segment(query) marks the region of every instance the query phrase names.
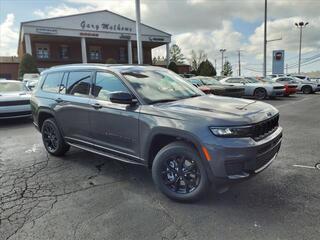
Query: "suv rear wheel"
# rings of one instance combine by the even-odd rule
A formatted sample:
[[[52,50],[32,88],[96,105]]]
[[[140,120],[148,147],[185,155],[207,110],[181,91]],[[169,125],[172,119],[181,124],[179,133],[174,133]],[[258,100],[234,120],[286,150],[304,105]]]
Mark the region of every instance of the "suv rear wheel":
[[[190,145],[184,142],[173,142],[160,150],[154,160],[152,168],[152,176],[155,183],[162,193],[171,199],[184,202],[189,202],[199,200],[208,189],[209,187],[209,180],[199,155],[195,149]]]
[[[56,122],[53,118],[49,118],[44,121],[41,130],[43,142],[47,152],[53,155],[58,156],[64,155],[69,149],[71,147],[67,144],[66,144],[60,132]]]

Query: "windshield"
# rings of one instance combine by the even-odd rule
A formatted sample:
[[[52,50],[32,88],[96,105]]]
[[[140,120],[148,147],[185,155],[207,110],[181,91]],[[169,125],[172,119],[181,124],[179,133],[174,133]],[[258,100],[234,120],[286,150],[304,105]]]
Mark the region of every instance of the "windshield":
[[[198,86],[200,86],[204,85],[201,80],[197,79],[196,79],[191,78],[187,79],[187,81]]]
[[[213,78],[201,78],[202,82],[206,83],[204,84],[207,85],[221,85],[221,83],[217,80]]]
[[[12,92],[23,91],[27,91],[27,90],[23,84],[18,82],[0,82],[0,92]]]
[[[159,102],[163,102],[172,101],[198,96],[205,95],[195,87],[187,83],[178,75],[170,71],[163,69],[150,70],[142,69],[134,69],[134,70],[122,73],[141,97],[143,98],[146,103],[150,104]]]

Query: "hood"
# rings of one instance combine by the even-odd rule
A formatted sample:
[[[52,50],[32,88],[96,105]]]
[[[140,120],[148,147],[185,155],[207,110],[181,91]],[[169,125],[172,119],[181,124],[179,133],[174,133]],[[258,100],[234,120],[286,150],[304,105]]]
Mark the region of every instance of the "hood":
[[[18,91],[20,92],[0,92],[0,101],[7,101],[22,100],[26,100],[30,99],[31,95],[31,93],[27,92],[22,92]]]
[[[213,95],[206,95],[167,103],[163,103],[152,105],[161,113],[159,114],[166,112],[165,117],[171,117],[189,121],[197,121],[200,119],[208,121],[210,125],[220,126],[224,126],[245,125],[259,122],[278,114],[278,110],[269,104],[258,101],[217,96]]]

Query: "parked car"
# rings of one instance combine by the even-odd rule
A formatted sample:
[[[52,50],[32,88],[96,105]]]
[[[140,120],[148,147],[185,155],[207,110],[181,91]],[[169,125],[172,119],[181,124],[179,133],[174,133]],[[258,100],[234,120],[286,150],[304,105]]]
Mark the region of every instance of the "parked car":
[[[193,77],[186,80],[189,81],[199,88],[201,90],[207,94],[211,93],[217,95],[227,96],[232,97],[240,97],[244,96],[244,87],[241,87],[224,85],[217,80],[211,77],[197,76],[198,77]]]
[[[9,80],[2,80],[0,83],[0,119],[16,118],[25,117],[31,117],[30,97],[30,93],[28,89],[24,85],[21,81]]]
[[[289,76],[303,80],[308,81],[310,81],[310,78],[308,76],[302,75],[287,75]]]
[[[204,84],[200,79],[192,78],[186,78],[185,80],[189,83],[190,83],[199,89],[206,94],[211,94],[213,93],[210,87],[204,85]]]
[[[178,75],[164,68],[151,66],[79,64],[54,67],[43,72],[40,82],[33,92],[31,100],[34,123],[41,133],[45,148],[51,155],[62,156],[72,146],[129,163],[143,165],[152,169],[152,177],[157,187],[169,198],[180,201],[194,201],[206,194],[211,184],[219,186],[221,182],[228,183],[247,179],[267,168],[276,157],[280,147],[282,138],[282,128],[278,125],[279,113],[277,109],[266,103],[251,100],[221,97],[213,95],[206,95],[195,87],[187,83]]]
[[[291,76],[286,76],[286,79],[289,80],[290,80],[290,82],[297,85],[297,91],[301,92],[305,94],[309,94],[313,93],[317,91],[320,91],[320,86],[317,85],[319,84],[310,81],[308,80],[302,80],[299,78],[298,78]]]
[[[280,77],[272,78],[266,77],[265,79],[266,81],[275,82],[279,83],[284,85],[285,89],[284,96],[288,96],[296,93],[297,91],[297,87],[298,85],[292,82],[292,79],[285,76]]]
[[[40,76],[40,74],[36,73],[28,73],[23,75],[23,80],[22,80],[26,87],[31,90],[36,86],[39,80]]]
[[[257,99],[261,100],[266,98],[268,97],[272,97],[283,96],[285,91],[285,87],[282,84],[266,82],[266,81],[262,82],[254,78],[250,77],[226,77],[220,81],[222,84],[234,86],[243,86],[245,89],[245,95],[248,96],[252,96]]]
[[[183,74],[179,74],[181,77],[186,78],[190,78],[196,76],[195,74],[185,73]]]

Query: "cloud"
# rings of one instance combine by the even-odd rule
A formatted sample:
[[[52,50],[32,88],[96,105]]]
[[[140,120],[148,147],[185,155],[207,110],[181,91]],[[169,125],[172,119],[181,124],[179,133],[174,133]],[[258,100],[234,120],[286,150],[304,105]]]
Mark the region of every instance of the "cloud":
[[[0,25],[0,56],[16,55],[17,49],[18,38],[19,36],[18,34],[18,30],[14,28],[14,21],[15,17],[14,14],[10,13],[9,15],[8,13],[5,19]]]

